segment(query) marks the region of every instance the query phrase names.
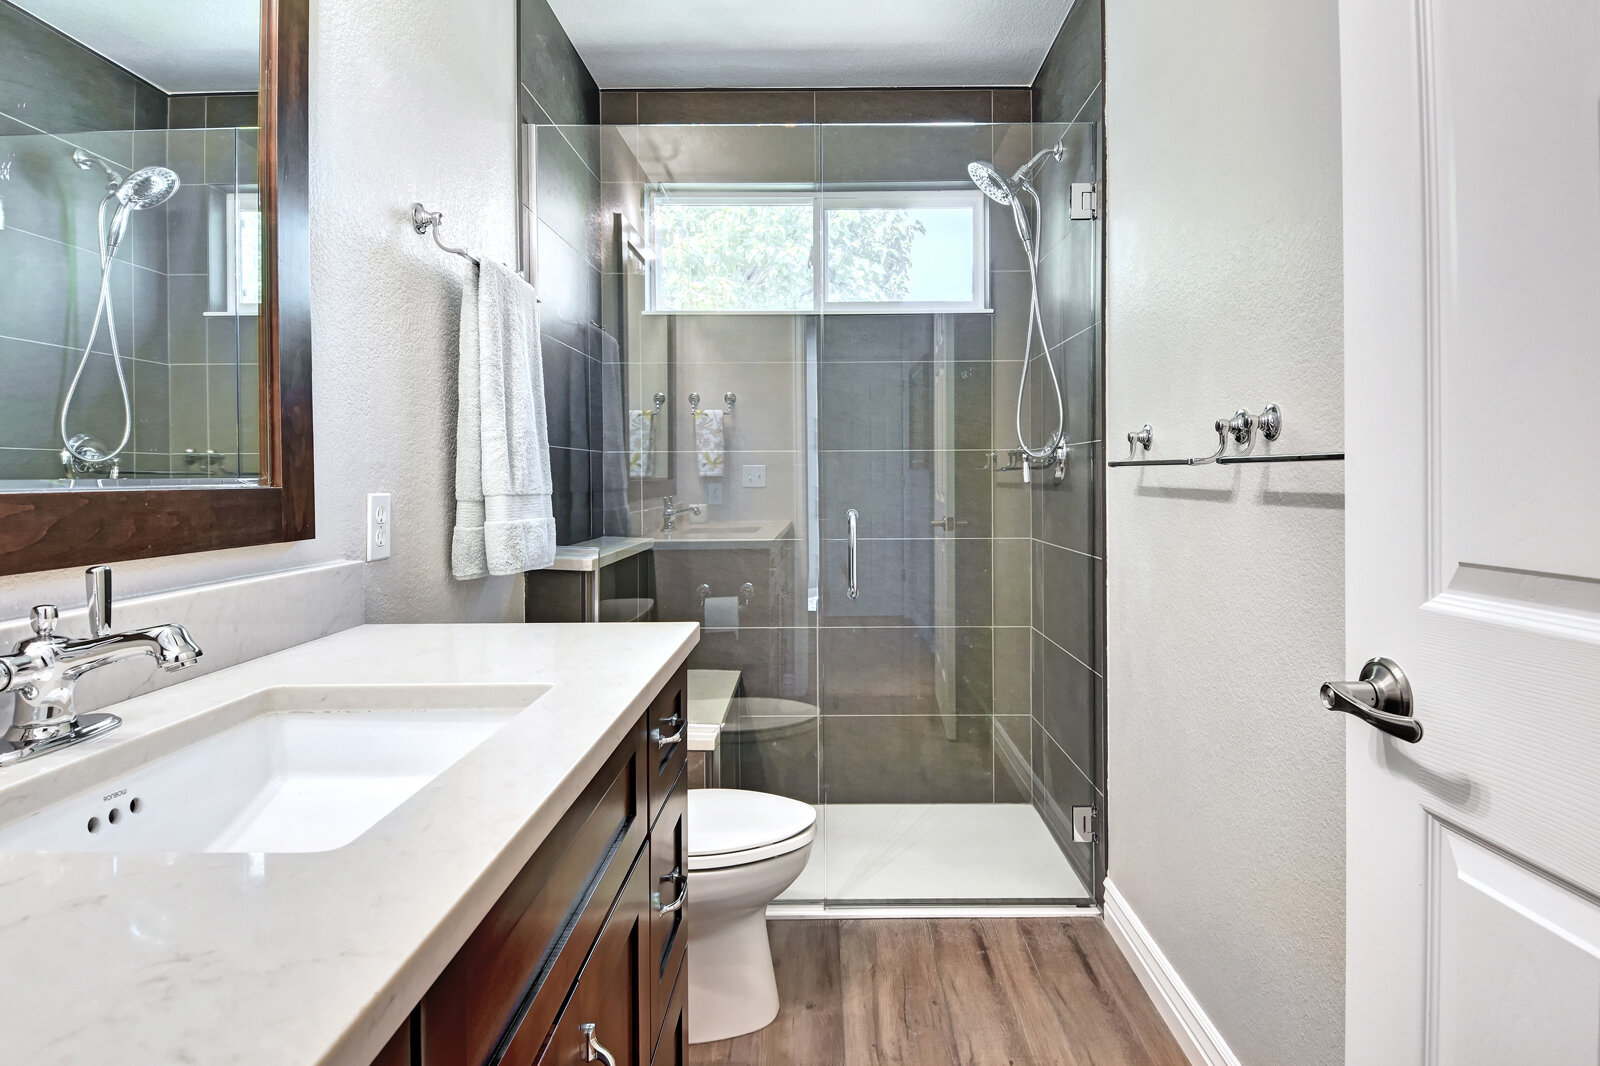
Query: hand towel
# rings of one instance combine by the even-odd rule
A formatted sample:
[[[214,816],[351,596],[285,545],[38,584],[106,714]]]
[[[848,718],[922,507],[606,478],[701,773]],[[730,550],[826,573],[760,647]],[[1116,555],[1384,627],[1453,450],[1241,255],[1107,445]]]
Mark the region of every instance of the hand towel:
[[[628,468],[629,476],[635,479],[654,477],[654,412],[635,409],[629,412],[629,449]]]
[[[698,472],[701,477],[722,477],[724,472],[725,455],[724,410],[701,410],[695,413],[696,446],[698,455]]]
[[[461,315],[456,472],[456,520],[452,543],[452,573],[460,580],[519,573],[551,566],[555,555],[555,527],[551,503],[552,485],[536,297],[533,289],[511,270],[485,257],[479,266],[469,268],[464,284]]]

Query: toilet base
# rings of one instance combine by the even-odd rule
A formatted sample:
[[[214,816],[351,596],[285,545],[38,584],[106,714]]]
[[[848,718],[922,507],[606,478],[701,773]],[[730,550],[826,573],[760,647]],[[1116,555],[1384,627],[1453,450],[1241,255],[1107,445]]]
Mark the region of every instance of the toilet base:
[[[743,866],[689,872],[687,909],[687,963],[688,969],[687,1024],[689,1044],[697,1044],[728,1039],[762,1029],[776,1019],[780,1005],[765,914],[767,905],[800,875],[810,855],[809,838],[805,846],[793,852]]]
[[[689,1043],[696,1044],[727,1039],[762,1029],[776,1019],[780,1006],[763,906],[737,914],[722,914],[720,927],[705,930],[703,935],[695,935],[696,923],[692,923],[688,946],[689,980],[687,1013]]]

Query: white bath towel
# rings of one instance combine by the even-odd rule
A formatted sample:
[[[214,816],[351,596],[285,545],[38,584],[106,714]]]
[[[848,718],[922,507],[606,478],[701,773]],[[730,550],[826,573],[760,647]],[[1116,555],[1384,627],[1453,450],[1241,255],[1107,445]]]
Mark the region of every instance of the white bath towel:
[[[630,411],[628,424],[629,436],[629,476],[636,479],[654,477],[655,427],[655,412],[634,409]]]
[[[701,477],[720,477],[724,475],[725,449],[724,410],[701,410],[695,413],[696,446],[698,457],[698,472]]]
[[[555,553],[555,527],[551,503],[552,485],[536,297],[533,289],[511,270],[484,257],[481,266],[469,268],[462,292],[456,470],[457,513],[452,545],[452,570],[455,577],[464,580],[493,575],[509,575],[551,566]]]

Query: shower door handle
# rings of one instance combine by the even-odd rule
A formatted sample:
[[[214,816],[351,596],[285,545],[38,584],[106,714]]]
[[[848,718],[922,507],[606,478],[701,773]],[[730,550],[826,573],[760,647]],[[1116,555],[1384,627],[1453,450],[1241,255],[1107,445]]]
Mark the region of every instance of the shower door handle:
[[[847,511],[848,535],[848,580],[847,595],[852,599],[858,598],[859,572],[859,561],[857,540],[859,513],[856,509],[852,508]]]

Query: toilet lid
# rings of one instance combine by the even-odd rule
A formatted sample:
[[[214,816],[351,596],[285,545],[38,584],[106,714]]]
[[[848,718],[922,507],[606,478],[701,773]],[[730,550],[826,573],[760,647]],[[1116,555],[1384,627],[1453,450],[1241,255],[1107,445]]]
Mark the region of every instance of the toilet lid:
[[[804,833],[813,826],[817,814],[811,805],[781,796],[747,790],[727,789],[691,789],[688,793],[688,852],[691,857],[700,857],[748,851],[784,841]]]

